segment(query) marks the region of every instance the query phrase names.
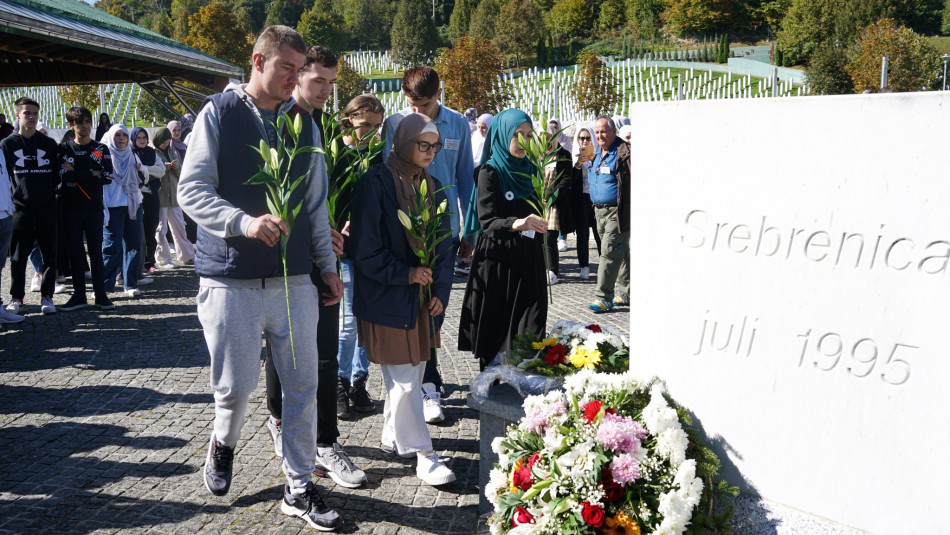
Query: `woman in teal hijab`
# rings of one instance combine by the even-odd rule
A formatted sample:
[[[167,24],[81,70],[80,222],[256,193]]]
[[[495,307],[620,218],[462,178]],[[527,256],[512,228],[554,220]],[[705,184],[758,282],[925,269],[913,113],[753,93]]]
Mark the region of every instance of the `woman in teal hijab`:
[[[465,237],[476,244],[464,298],[460,324],[459,350],[474,352],[483,370],[500,351],[507,351],[515,336],[527,332],[540,336],[545,332],[547,310],[546,277],[543,253],[543,237],[548,225],[525,200],[534,194],[530,176],[535,170],[518,143],[518,134],[528,138],[533,131],[530,117],[519,109],[508,109],[496,115],[490,126],[476,177],[475,191],[465,219]]]

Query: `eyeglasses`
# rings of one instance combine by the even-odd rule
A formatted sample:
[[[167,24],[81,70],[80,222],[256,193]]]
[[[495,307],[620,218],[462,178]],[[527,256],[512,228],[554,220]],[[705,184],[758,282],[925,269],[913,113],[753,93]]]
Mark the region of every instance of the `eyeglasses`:
[[[416,142],[419,151],[425,153],[432,151],[436,154],[442,149],[442,144],[440,143]]]

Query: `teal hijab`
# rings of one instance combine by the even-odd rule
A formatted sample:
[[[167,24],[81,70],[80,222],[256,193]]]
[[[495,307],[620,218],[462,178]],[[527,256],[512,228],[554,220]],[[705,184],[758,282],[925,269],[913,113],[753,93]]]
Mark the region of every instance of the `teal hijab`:
[[[507,200],[528,198],[534,194],[533,184],[529,176],[536,172],[535,166],[525,158],[514,158],[509,151],[510,142],[519,126],[525,122],[531,122],[530,116],[520,109],[508,109],[494,116],[488,131],[480,160],[480,165],[490,165],[498,174],[501,189]],[[473,245],[482,231],[478,218],[477,205],[477,184],[476,184],[466,213],[463,237]]]

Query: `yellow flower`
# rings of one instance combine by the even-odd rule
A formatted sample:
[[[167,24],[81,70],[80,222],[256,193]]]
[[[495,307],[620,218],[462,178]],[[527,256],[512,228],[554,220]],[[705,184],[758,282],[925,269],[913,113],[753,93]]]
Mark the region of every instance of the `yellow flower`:
[[[576,346],[572,351],[568,358],[569,362],[576,368],[585,368],[593,370],[601,361],[601,352],[596,349],[580,349]]]
[[[518,492],[520,490],[519,487],[514,484],[514,478],[516,473],[520,470],[523,465],[523,459],[520,459],[514,463],[510,477],[508,478],[509,484],[509,492],[514,493]]]
[[[540,342],[532,342],[532,347],[537,350],[538,350],[553,346],[558,342],[558,338],[547,338]]]
[[[606,525],[602,533],[612,535],[640,535],[641,531],[639,526],[636,521],[622,512],[619,512],[615,517],[606,519]]]

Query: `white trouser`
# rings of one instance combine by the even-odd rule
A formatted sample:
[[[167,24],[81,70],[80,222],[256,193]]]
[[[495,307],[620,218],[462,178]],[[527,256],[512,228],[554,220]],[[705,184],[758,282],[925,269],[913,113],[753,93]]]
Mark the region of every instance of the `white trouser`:
[[[409,364],[380,366],[386,389],[386,395],[384,407],[384,422],[381,440],[383,444],[394,444],[398,454],[404,454],[433,449],[431,438],[424,417],[421,383],[425,368],[425,361],[415,366]]]
[[[193,244],[188,240],[185,228],[185,224],[181,208],[168,208],[160,208],[159,217],[159,223],[156,234],[157,244],[155,254],[156,264],[167,264],[172,262],[171,249],[166,237],[167,232],[170,227],[175,244],[176,254],[180,263],[195,260],[195,249]]]

